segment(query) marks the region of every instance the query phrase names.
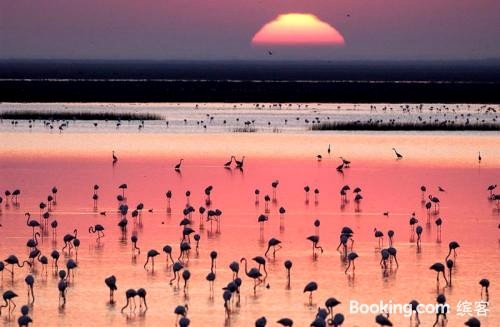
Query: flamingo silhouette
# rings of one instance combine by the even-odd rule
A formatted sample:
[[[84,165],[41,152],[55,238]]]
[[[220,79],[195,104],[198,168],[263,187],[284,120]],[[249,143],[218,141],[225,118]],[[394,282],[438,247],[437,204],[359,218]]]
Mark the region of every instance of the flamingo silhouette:
[[[355,269],[354,260],[359,257],[356,252],[350,252],[347,256],[348,261],[348,265],[345,271],[345,274],[347,274],[347,272],[349,269],[352,262],[352,269],[354,274]]]
[[[121,312],[123,312],[130,304],[131,300],[131,298],[134,304],[134,310],[136,306],[135,302],[135,298],[137,295],[137,291],[134,289],[129,289],[125,291],[126,299],[126,304],[123,308],[122,306]],[[131,305],[131,309],[132,311],[132,307]]]
[[[117,155],[116,157],[115,152],[113,149],[112,154],[112,161],[114,165],[118,160]]]
[[[182,163],[184,159],[180,159],[179,163],[174,166],[174,170],[179,172],[181,168]]]
[[[310,235],[312,236],[307,237],[308,240],[312,242],[312,247],[313,257],[316,258],[316,254],[315,251],[316,249],[320,249],[321,253],[323,253],[323,249],[322,247],[318,245],[319,241],[319,236],[315,235]]]
[[[5,303],[4,305],[0,306],[0,316],[2,308],[8,307],[9,315],[10,315],[13,310],[14,310],[16,306],[13,300],[13,298],[18,297],[18,295],[11,290],[8,290],[3,293],[3,299]],[[12,309],[11,307],[12,305]]]
[[[281,244],[281,241],[275,238],[271,238],[268,242],[268,247],[265,253],[266,258],[267,256],[267,255],[272,246],[273,250],[273,258],[275,258],[275,252],[282,248],[280,244]],[[276,248],[277,247],[279,248]]]
[[[35,299],[33,289],[34,284],[35,280],[33,275],[29,274],[25,277],[25,283],[27,284],[28,288],[28,301],[29,301],[31,295],[32,302],[31,300],[32,305],[35,301]]]
[[[179,271],[183,269],[184,268],[183,264],[179,261],[178,261],[173,264],[172,269],[174,274],[173,278],[169,281],[169,284],[172,285],[173,281],[177,279],[177,284],[179,281],[179,277],[180,279],[179,272]]]
[[[31,216],[29,212],[28,212],[24,214],[27,218],[26,224],[27,226],[32,228],[33,239],[35,235],[35,228],[41,228],[41,227],[40,223],[36,220],[30,220]]]
[[[442,275],[446,282],[446,285],[448,285],[448,281],[445,275],[445,266],[441,263],[433,263],[435,264],[431,265],[429,269],[434,270],[436,273],[437,271],[437,277],[436,279],[439,286],[439,278],[440,272]]]
[[[160,253],[154,249],[152,249],[148,251],[147,256],[147,260],[144,265],[144,269],[148,270],[147,269],[146,267],[150,259],[151,259],[152,269],[153,273],[154,271],[154,257],[158,256]]]
[[[104,236],[104,232],[103,234],[104,228],[101,224],[97,224],[94,226],[90,226],[89,229],[89,233],[97,233],[97,237],[96,241],[98,242],[102,236],[103,238]]]
[[[114,291],[118,290],[117,289],[116,282],[116,278],[114,275],[110,275],[112,276],[107,277],[104,281],[106,285],[110,290],[110,298],[109,303],[113,304],[114,302],[114,297],[113,299]]]
[[[391,149],[395,152],[395,153],[397,160],[399,160],[403,158],[403,156],[394,148]]]
[[[483,290],[485,290],[486,297],[486,301],[490,300],[489,299],[489,294],[488,289],[490,285],[490,283],[488,279],[481,279],[479,282],[479,283],[481,286],[481,298],[483,298]]]
[[[253,290],[254,288],[254,294],[256,294],[256,287],[261,283],[261,279],[262,275],[258,269],[253,267],[249,271],[247,265],[247,259],[245,258],[243,258],[239,261],[241,262],[245,262],[245,273],[248,277],[253,279],[254,281],[254,285]]]
[[[31,263],[27,261],[26,260],[21,263],[23,264],[20,264],[19,260],[16,255],[11,255],[4,260],[4,261],[8,264],[12,266],[10,271],[11,273],[12,280],[14,280],[14,265],[16,265],[20,268],[24,267],[25,264],[29,264],[28,265],[31,269]],[[5,269],[7,269],[6,267]]]
[[[461,246],[459,244],[459,243],[455,241],[453,241],[449,243],[449,252],[446,258],[445,259],[446,261],[450,257],[452,250],[454,254],[455,259],[457,255],[456,253],[456,249]]]
[[[318,284],[314,281],[310,281],[304,288],[303,293],[309,292],[309,305],[312,305],[312,293],[318,289]]]

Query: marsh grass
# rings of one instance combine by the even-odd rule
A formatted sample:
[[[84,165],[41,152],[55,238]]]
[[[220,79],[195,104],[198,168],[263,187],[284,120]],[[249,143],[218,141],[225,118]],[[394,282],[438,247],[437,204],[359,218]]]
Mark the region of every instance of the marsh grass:
[[[461,122],[457,123],[453,122],[377,122],[350,121],[346,121],[344,122],[323,122],[314,124],[308,128],[314,131],[347,130],[388,131],[405,131],[409,130],[426,131],[500,131],[500,124],[490,123],[471,123]]]
[[[37,111],[31,110],[27,111],[23,110],[9,110],[0,112],[0,119],[25,120],[161,120],[165,118],[158,114],[148,113],[116,112],[98,112],[80,111],[76,112],[72,111]]]
[[[257,128],[248,126],[244,126],[246,127],[238,127],[233,129],[232,132],[235,133],[253,133],[257,132]]]

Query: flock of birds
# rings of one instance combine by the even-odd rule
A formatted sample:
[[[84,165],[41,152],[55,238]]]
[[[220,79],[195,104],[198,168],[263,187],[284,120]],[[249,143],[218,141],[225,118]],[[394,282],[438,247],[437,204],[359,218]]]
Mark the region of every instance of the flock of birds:
[[[79,268],[78,259],[78,249],[81,245],[78,228],[62,237],[64,245],[60,250],[54,248],[50,254],[50,260],[38,247],[40,237],[47,237],[50,228],[53,240],[57,238],[58,221],[52,216],[57,204],[58,187],[53,187],[46,200],[39,203],[39,220],[33,218],[29,211],[25,215],[30,237],[26,243],[29,253],[28,258],[20,258],[14,254],[9,255],[0,265],[2,276],[4,271],[10,272],[12,282],[15,278],[15,270],[26,266],[29,271],[24,280],[28,288],[27,305],[23,305],[18,320],[19,326],[28,326],[32,321],[29,315],[30,306],[36,301],[33,287],[36,279],[33,267],[41,264],[40,277],[47,276],[49,263],[51,263],[52,272],[58,279],[59,305],[64,308],[75,269]],[[266,282],[268,275],[266,265],[284,245],[279,239],[271,238],[263,256],[258,255],[249,260],[245,257],[232,261],[228,266],[233,274],[222,289],[226,319],[231,319],[233,302],[239,307],[244,276],[252,282],[255,296],[259,286],[270,287]],[[174,248],[170,245],[165,245],[162,250],[166,257],[167,268],[173,272],[173,276],[169,283],[179,286],[182,277],[184,293],[186,292],[191,276],[188,266],[191,251],[199,251],[200,235],[194,229],[196,222],[193,215],[197,210],[189,204],[189,190],[186,194],[187,203],[182,212],[183,218],[180,222],[182,231],[178,258],[173,258]],[[331,296],[324,303],[324,307],[319,307],[310,325],[315,327],[328,326],[341,326],[346,319],[343,314],[333,309],[342,302]],[[354,231],[348,226],[344,226],[339,233],[339,243],[337,249],[346,265],[345,274],[355,274],[355,261],[360,257],[354,250]],[[387,231],[388,247],[384,247],[384,231],[374,228],[374,235],[380,255],[380,265],[385,274],[393,262],[398,268],[397,250],[394,244],[395,231],[391,230]],[[127,228],[130,217],[134,222],[141,217],[144,206],[141,202],[130,212],[125,193],[128,184],[122,184],[117,187],[122,192],[117,196],[119,219],[118,225],[123,237],[127,237]],[[444,261],[432,264],[429,269],[437,273],[436,281],[439,292],[440,275],[444,279],[447,287],[452,287],[452,278],[457,259],[457,249],[461,248],[457,241],[450,241],[449,252]],[[210,196],[214,188],[209,186],[205,188],[205,205],[198,208],[200,218],[197,228],[202,229],[206,223],[215,223],[219,230],[222,213],[221,209],[211,209],[212,203]],[[125,291],[125,303],[120,312],[137,311],[136,298],[139,298],[139,311],[145,313],[148,309],[146,298],[148,293],[145,288],[134,289],[130,288]],[[438,197],[427,193],[427,186],[421,186],[422,202],[428,211],[428,220],[434,217],[439,236],[443,221],[439,216],[440,201]],[[6,314],[10,317],[17,306],[13,300],[20,296],[12,290],[5,290],[3,294],[4,304],[0,306],[0,315]],[[312,256],[315,261],[323,252],[319,235],[320,220],[315,220],[314,225],[316,233],[307,237],[312,246]],[[412,241],[416,238],[417,252],[421,250],[421,240],[422,228],[414,212],[409,218],[410,234]],[[214,283],[217,277],[217,251],[210,251],[211,267],[206,279],[210,286],[210,297],[214,296]],[[190,325],[188,304],[176,306],[172,312],[178,316],[177,325],[183,327]],[[0,196],[0,204],[19,206],[20,189],[4,192],[5,199]],[[112,275],[104,279],[104,286],[109,288],[109,303],[115,303],[114,292],[118,290],[116,277]],[[154,271],[155,267],[155,258],[162,254],[155,249],[151,249],[146,252],[144,269]],[[95,242],[101,242],[106,228],[101,223],[88,227],[88,232],[96,235]],[[264,199],[266,204],[264,213],[256,217],[262,231],[268,219],[270,195],[266,195]],[[308,294],[309,304],[312,305],[313,295],[319,288],[317,281],[311,281],[304,286],[303,292]],[[141,254],[138,235],[134,232],[130,238],[134,259]],[[479,281],[481,288],[481,298],[488,301],[490,281],[484,278]],[[381,326],[392,326],[388,313],[381,313],[375,317],[375,322]],[[497,184],[487,186],[490,201],[496,201],[498,208],[500,201],[500,194],[494,194]],[[234,164],[236,168],[243,169],[244,157],[239,161],[233,156],[222,166],[228,168]],[[447,310],[437,313],[433,326],[445,326]],[[418,301],[413,299],[410,303],[413,309],[410,319],[419,325],[420,321],[417,310]],[[290,279],[293,262],[286,259],[283,264],[290,290]],[[347,200],[351,189],[349,185],[344,185],[339,192],[342,203]],[[293,320],[285,316],[276,322],[283,326],[293,326]],[[480,321],[476,318],[472,317],[465,322],[465,326],[476,327],[480,326]],[[95,184],[93,188],[94,209],[97,209],[99,185]],[[351,191],[355,195],[354,199],[358,204],[362,199],[360,186]],[[276,199],[279,180],[271,182],[272,192],[272,199]],[[266,326],[267,318],[263,316],[254,321],[256,327]],[[351,162],[340,156],[342,162],[337,171],[350,167]],[[166,191],[167,211],[171,211],[170,204],[172,192]],[[446,303],[446,298],[444,294],[437,294],[436,303]],[[63,254],[67,259],[64,267],[59,268],[59,260]],[[304,190],[307,202],[311,190],[309,186],[305,186]],[[173,169],[179,172],[182,168],[183,158]],[[260,191],[255,189],[255,201],[260,202]],[[113,150],[112,157],[113,164],[118,163],[118,157]],[[403,155],[393,148],[397,160],[401,160]],[[284,207],[279,207],[279,213],[282,218],[286,211]],[[314,189],[315,201],[318,201],[319,189]],[[445,192],[444,188],[438,186],[438,192]],[[327,151],[330,155],[331,149],[330,144]],[[249,261],[255,266],[249,268]],[[322,160],[319,154],[316,159]]]
[[[262,110],[266,109],[279,110],[282,117],[279,122],[272,119],[268,120],[257,119],[249,114],[234,118],[230,116],[219,119],[216,113],[206,113],[203,118],[192,120],[185,118],[176,117],[170,120],[166,118],[162,124],[167,127],[174,126],[184,127],[189,126],[195,126],[206,130],[212,127],[226,127],[235,132],[255,132],[259,128],[272,128],[275,133],[295,121],[300,126],[310,128],[315,125],[332,122],[351,123],[359,126],[368,125],[376,125],[380,126],[407,123],[412,123],[416,126],[421,125],[465,126],[472,125],[499,125],[498,107],[483,105],[472,110],[471,105],[463,106],[457,105],[425,106],[421,104],[392,106],[388,105],[382,106],[370,105],[367,112],[375,117],[364,120],[360,120],[355,117],[348,120],[331,115],[328,111],[346,109],[340,105],[335,108],[328,108],[325,112],[320,104],[304,104],[280,103],[262,104],[256,103],[249,109],[256,110]],[[57,119],[57,112],[50,112],[44,113],[36,112],[34,116],[43,116],[47,118],[41,120],[44,128],[61,132],[69,128],[74,120],[62,119]],[[125,125],[124,123],[138,122],[137,129],[142,130],[146,128],[145,121],[162,119],[153,117],[143,118],[139,114],[137,119],[130,118],[122,119],[118,113],[116,119],[112,121],[113,126],[118,129]],[[27,125],[30,130],[36,127],[37,119],[28,119],[24,112],[22,118],[10,120],[10,126],[17,127],[21,121],[27,121]],[[284,109],[309,109],[315,116],[296,115],[298,116],[286,115],[280,111]],[[101,113],[97,113],[94,121],[90,125],[95,128],[100,127],[99,117]],[[234,104],[232,109],[242,108],[243,104]],[[196,111],[202,109],[200,105],[196,104],[193,109]],[[352,105],[354,110],[360,109],[359,104]],[[92,117],[90,113],[86,120],[91,120]],[[80,116],[86,112],[78,112]],[[0,123],[3,121],[0,114]],[[64,109],[68,109],[66,105]]]

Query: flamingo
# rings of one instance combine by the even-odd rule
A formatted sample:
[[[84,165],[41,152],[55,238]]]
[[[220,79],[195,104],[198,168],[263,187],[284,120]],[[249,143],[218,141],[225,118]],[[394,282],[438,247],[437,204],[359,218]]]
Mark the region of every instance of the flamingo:
[[[431,202],[434,203],[434,208],[435,210],[433,211],[437,212],[438,207],[440,206],[440,202],[439,198],[436,197],[432,195],[429,195],[428,197]]]
[[[58,190],[56,186],[54,186],[51,190],[53,199],[52,204],[56,205],[57,203],[57,196]]]
[[[345,168],[349,168],[351,163],[352,162],[348,160],[343,157],[339,157],[342,161],[342,162],[345,167]]]
[[[9,316],[13,310],[14,310],[16,306],[14,302],[13,303],[13,298],[18,297],[18,295],[11,290],[8,290],[3,293],[3,299],[5,302],[5,304],[1,306],[0,307],[0,316],[1,314],[1,309],[7,307],[9,308]],[[11,310],[11,306],[13,306],[12,308]]]
[[[490,300],[489,299],[489,295],[488,290],[490,283],[488,279],[481,279],[479,282],[479,283],[481,286],[481,299],[483,296],[483,290],[485,290],[486,297],[486,301]]]
[[[90,226],[89,229],[89,233],[97,233],[97,237],[96,241],[98,242],[102,236],[103,238],[104,236],[104,232],[103,234],[104,228],[102,225],[98,224],[94,225],[96,226]]]
[[[144,303],[145,309],[146,310],[148,309],[146,301],[146,297],[147,293],[145,289],[143,288],[139,288],[137,291],[137,296],[139,296],[140,310],[142,307],[142,303]]]
[[[183,290],[184,290],[184,294],[186,294],[187,286],[187,284],[191,276],[191,274],[189,270],[185,269],[182,274],[182,277],[184,281],[184,285]]]
[[[27,247],[33,249],[37,247],[39,243],[38,238],[39,236],[40,238],[40,233],[36,231],[34,239],[29,239],[26,244]]]
[[[206,279],[210,284],[210,290],[213,291],[213,285],[216,278],[216,272],[215,274],[216,265],[216,261],[217,255],[218,255],[216,251],[211,251],[210,255],[211,259],[211,268],[209,273],[207,274]]]
[[[14,278],[14,265],[16,265],[20,268],[24,267],[25,264],[29,264],[28,265],[31,269],[31,263],[27,261],[26,260],[21,263],[23,264],[20,264],[19,260],[16,255],[11,255],[4,260],[7,264],[8,264],[12,266],[11,269],[11,273],[12,281]]]
[[[29,274],[25,277],[25,283],[27,284],[28,288],[28,302],[30,297],[30,295],[32,300],[31,303],[32,305],[35,301],[34,293],[33,291],[33,287],[35,280],[33,275]]]
[[[69,279],[71,273],[74,279],[74,269],[77,268],[77,264],[73,259],[69,259],[66,264],[68,280]]]
[[[241,160],[242,161],[239,161],[235,159],[234,160],[236,164],[236,168],[241,169],[243,168],[245,156],[243,156]]]
[[[456,249],[461,246],[459,244],[459,243],[455,241],[453,241],[449,243],[449,252],[446,258],[445,259],[446,261],[450,257],[452,250],[454,254],[455,259],[457,255],[456,253]]]
[[[112,154],[112,163],[115,164],[118,160],[117,155],[116,157],[115,152],[113,149]]]
[[[150,259],[151,259],[152,265],[152,270],[154,273],[154,257],[155,257],[160,254],[159,252],[154,249],[152,249],[148,251],[147,256],[147,260],[144,265],[144,269],[148,270],[147,269],[146,267]]]
[[[66,293],[68,284],[65,278],[63,276],[58,283],[59,297],[59,303],[62,297],[63,301],[63,303],[62,305],[64,306],[66,302]],[[60,271],[60,273],[63,272],[65,271]]]
[[[178,258],[178,260],[182,260],[186,257],[189,261],[189,252],[191,249],[191,247],[189,243],[184,241],[183,240],[180,244],[180,254]]]
[[[393,244],[393,240],[394,234],[395,234],[393,230],[389,230],[387,233],[389,240],[389,246],[390,248]]]
[[[40,223],[36,220],[30,220],[31,216],[29,212],[28,212],[24,214],[27,218],[26,224],[27,226],[32,228],[33,239],[35,235],[34,229],[35,231],[35,228],[41,228],[41,227]]]
[[[284,266],[287,271],[287,279],[288,283],[287,284],[287,288],[290,288],[291,278],[290,276],[291,270],[293,264],[291,260],[287,260],[284,262]]]
[[[445,266],[441,263],[433,263],[435,264],[431,265],[429,269],[433,270],[437,272],[437,277],[436,279],[439,286],[439,274],[442,273],[443,277],[445,280],[447,285],[448,285],[448,281],[445,275]]]
[[[449,259],[446,261],[446,265],[448,269],[449,273],[449,285],[451,288],[452,284],[452,271],[454,264],[453,260]]]
[[[63,248],[62,249],[63,252],[66,247],[69,247],[69,251],[71,251],[71,247],[72,247],[71,243],[77,236],[77,229],[74,229],[73,234],[66,234],[63,238],[63,240],[65,244]]]
[[[273,248],[273,258],[275,258],[275,252],[282,248],[280,244],[281,244],[281,241],[275,238],[271,238],[268,242],[268,247],[265,253],[266,258],[267,256],[267,255],[272,246]],[[279,248],[276,248],[277,247]]]
[[[246,275],[254,280],[254,285],[253,290],[254,288],[254,294],[256,294],[256,288],[261,282],[260,277],[261,279],[262,275],[258,269],[253,267],[249,272],[247,265],[247,259],[245,258],[243,258],[239,261],[241,262],[245,261],[245,271]]]
[[[352,269],[354,274],[355,269],[354,260],[359,257],[356,252],[350,252],[347,256],[348,261],[348,265],[345,271],[345,274],[347,274],[347,272],[349,269],[352,262]]]
[[[54,250],[51,252],[51,256],[53,260],[53,265],[56,271],[58,270],[58,260],[60,256],[60,253],[56,250]]]
[[[174,311],[175,314],[182,317],[186,317],[188,310],[188,306],[186,303],[184,306],[180,305],[177,306]]]
[[[25,326],[23,327],[28,327],[29,324],[33,322],[33,320],[28,316],[29,312],[29,306],[27,305],[23,305],[20,310],[22,315],[18,318],[18,323],[20,327]]]
[[[315,235],[310,235],[312,236],[307,237],[308,240],[312,242],[312,247],[313,255],[314,259],[316,256],[315,249],[320,249],[321,253],[323,253],[323,249],[322,247],[318,245],[319,241],[319,236]]]
[[[416,322],[417,320],[417,327],[420,323],[419,315],[418,310],[418,306],[421,304],[417,301],[415,300],[411,300],[409,304],[410,304],[412,310],[410,318],[410,321],[412,321],[413,316],[413,312],[415,312]]]
[[[417,247],[420,248],[421,246],[421,235],[423,231],[423,230],[422,226],[418,225],[416,228],[417,240]]]
[[[264,317],[261,317],[255,321],[255,327],[265,327],[267,323],[267,321],[266,317],[262,316]]]
[[[399,160],[403,158],[403,156],[394,148],[391,149],[395,152],[395,153],[397,160]]]
[[[233,154],[230,159],[230,161],[226,162],[224,165],[224,167],[229,168],[231,165],[234,158],[235,160],[235,156]]]
[[[266,268],[266,259],[264,257],[260,256],[257,256],[251,259],[258,263],[258,267],[259,273],[262,266],[263,267],[265,274],[264,280],[265,279],[266,279],[268,274]]]
[[[437,309],[435,324],[434,322],[433,327],[437,326],[439,319],[440,316],[443,316],[446,321],[447,308],[448,309],[446,305],[445,306],[446,301],[446,297],[442,294],[439,294],[436,299],[439,305],[441,306],[438,306],[438,311]]]
[[[232,295],[232,293],[229,289],[225,289],[227,290],[224,290],[223,295],[224,304],[225,312],[228,318],[230,316],[230,312],[229,303],[231,299]]]
[[[328,320],[329,325],[331,325],[335,327],[342,325],[345,319],[343,315],[341,313],[337,313],[332,319]]]
[[[114,297],[113,299],[114,291],[118,290],[117,289],[116,282],[116,277],[113,275],[110,276],[104,279],[104,281],[106,285],[110,290],[110,299],[109,303],[113,304],[114,302]]]
[[[396,263],[397,267],[399,267],[399,266],[396,255],[397,255],[397,249],[391,246],[387,249],[391,257],[391,260],[393,257]]]
[[[385,316],[382,314],[376,315],[375,322],[381,326],[393,326],[392,322]]]
[[[121,312],[122,312],[129,306],[131,298],[133,300],[134,304],[134,310],[136,306],[135,301],[135,296],[137,296],[137,291],[134,289],[129,289],[125,291],[126,299],[126,304],[123,308],[122,306]],[[132,310],[132,305],[131,308]]]
[[[481,326],[480,322],[477,318],[473,317],[470,317],[464,324],[465,326],[472,327],[479,327]]]
[[[239,268],[239,263],[236,261],[234,261],[229,264],[230,271],[231,270],[233,273],[233,280],[237,278],[238,278]]]
[[[183,264],[179,261],[178,261],[173,264],[172,269],[174,274],[173,278],[169,281],[169,283],[171,286],[173,282],[176,278],[178,284],[179,280],[180,277],[178,272],[184,268]]]
[[[306,185],[304,188],[305,194],[305,201],[306,203],[309,202],[309,195],[310,187]]]
[[[140,249],[141,248],[137,247],[138,238],[136,234],[134,234],[131,236],[132,248],[133,253],[135,256],[135,252],[137,249],[139,255],[140,253]]]
[[[183,161],[185,159],[180,159],[179,163],[174,166],[174,170],[179,172]]]
[[[172,257],[172,247],[170,245],[166,245],[163,247],[163,251],[166,255],[166,257],[167,269],[169,266],[169,257],[173,265],[174,261]]]
[[[122,198],[126,199],[125,198],[125,191],[128,187],[129,186],[125,183],[122,184],[117,187],[122,190]]]
[[[263,214],[262,214],[258,216],[258,221],[260,225],[260,229],[263,230],[264,228],[264,223],[269,220],[268,216],[267,216]]]
[[[376,228],[374,228],[374,235],[378,240],[378,246],[380,249],[383,245],[383,239],[384,235],[382,231],[381,231]]]
[[[309,292],[309,305],[312,305],[312,293],[318,289],[318,284],[314,281],[310,281],[304,288],[303,293]]]

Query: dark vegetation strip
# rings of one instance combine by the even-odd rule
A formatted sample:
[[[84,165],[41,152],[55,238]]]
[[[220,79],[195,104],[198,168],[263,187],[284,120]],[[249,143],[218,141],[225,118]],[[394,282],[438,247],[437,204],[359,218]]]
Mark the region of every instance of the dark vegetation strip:
[[[316,123],[309,128],[314,131],[350,130],[384,131],[407,131],[411,130],[422,131],[500,131],[500,124],[488,123],[454,123],[450,122],[428,123],[424,122],[414,123],[413,122],[387,123],[382,122],[380,123],[355,121],[348,121],[344,122],[328,122]]]
[[[63,112],[65,111],[39,111],[31,110],[27,111],[23,110],[7,110],[5,111],[0,111],[0,119],[27,120],[163,120],[162,116],[158,114],[148,113],[115,112],[112,111],[108,112],[99,112],[81,111],[77,112],[71,111]]]

